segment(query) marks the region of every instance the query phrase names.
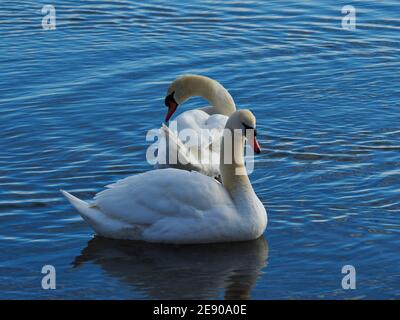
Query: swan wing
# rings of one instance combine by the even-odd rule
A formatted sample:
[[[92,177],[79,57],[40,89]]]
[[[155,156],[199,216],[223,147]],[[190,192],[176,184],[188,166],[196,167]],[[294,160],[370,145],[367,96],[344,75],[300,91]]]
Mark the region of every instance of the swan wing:
[[[174,123],[171,123],[169,127],[164,126],[160,129],[162,134],[160,142],[158,144],[158,151],[159,159],[164,163],[158,163],[154,166],[157,168],[174,167],[186,170],[194,170],[213,177],[219,176],[219,169],[220,147],[221,139],[228,117],[220,114],[213,114],[211,115],[199,109],[186,111],[177,117]],[[179,160],[177,164],[170,164],[168,161],[170,152],[180,155],[175,159]],[[185,133],[184,129],[190,129],[195,135],[194,139],[186,139]],[[168,139],[173,144],[167,143]]]
[[[196,172],[168,168],[150,171],[126,178],[108,186],[107,189],[99,193],[95,197],[95,204],[101,212],[115,220],[137,225],[151,225],[162,219],[174,217],[181,221],[185,219],[200,218],[209,211],[216,207],[234,208],[234,205],[229,195],[224,187],[214,179]]]
[[[185,145],[190,148],[195,147],[205,148],[209,146],[216,141],[220,140],[227,121],[229,117],[219,114],[214,114],[210,115],[207,113],[199,109],[190,110],[183,113],[176,118],[175,134],[177,134],[183,130],[188,129],[193,130],[196,134],[198,138],[197,140],[189,141],[185,142]]]

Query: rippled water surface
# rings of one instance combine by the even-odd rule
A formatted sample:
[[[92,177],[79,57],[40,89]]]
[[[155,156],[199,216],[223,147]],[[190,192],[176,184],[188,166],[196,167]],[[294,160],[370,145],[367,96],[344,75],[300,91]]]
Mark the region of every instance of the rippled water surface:
[[[341,29],[342,6],[350,3],[343,1],[127,1],[62,0],[61,1],[26,1],[0,5],[0,298],[88,299],[199,298],[339,298],[400,298],[400,170],[399,78],[400,70],[400,3],[396,1],[350,1],[357,11],[357,30],[351,31]],[[60,188],[88,200],[105,185],[127,176],[151,169],[145,158],[147,130],[161,125],[165,111],[163,100],[169,82],[182,73],[200,73],[217,79],[230,91],[238,106],[251,108],[257,117],[260,139],[264,152],[256,158],[256,166],[251,178],[254,188],[268,210],[269,222],[264,238],[248,243],[205,246],[162,246],[94,238],[92,231],[59,193]],[[47,31],[41,29],[41,6],[52,2],[57,8],[57,30]],[[57,272],[57,290],[41,290],[41,267],[47,264],[55,265]],[[341,267],[352,264],[357,270],[357,290],[342,290]],[[179,112],[205,104],[199,99],[192,99]]]

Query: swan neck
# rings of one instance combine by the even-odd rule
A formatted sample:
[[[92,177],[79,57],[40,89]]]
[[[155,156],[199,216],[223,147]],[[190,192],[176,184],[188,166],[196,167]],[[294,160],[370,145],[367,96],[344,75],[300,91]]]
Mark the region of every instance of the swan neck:
[[[204,98],[212,107],[211,108],[210,113],[214,113],[229,116],[236,111],[236,107],[234,101],[232,97],[229,93],[221,84],[216,81],[206,77],[199,77],[194,81],[198,82],[192,88],[191,96],[200,96]]]
[[[233,199],[244,193],[254,193],[252,186],[248,177],[244,162],[244,139],[240,132],[236,132],[236,138],[233,130],[224,130],[224,135],[221,143],[220,166],[221,176],[223,185],[228,191]]]

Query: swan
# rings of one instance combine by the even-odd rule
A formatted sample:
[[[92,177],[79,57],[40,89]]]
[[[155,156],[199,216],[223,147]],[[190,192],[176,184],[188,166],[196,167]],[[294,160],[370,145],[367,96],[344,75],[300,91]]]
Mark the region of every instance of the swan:
[[[192,244],[243,241],[256,239],[262,235],[267,225],[267,216],[265,208],[254,192],[244,166],[244,149],[245,133],[247,129],[255,130],[256,120],[251,111],[243,109],[232,114],[225,125],[229,136],[224,133],[221,144],[220,162],[222,183],[213,178],[194,171],[179,170],[175,168],[159,169],[128,177],[108,186],[94,197],[94,201],[89,204],[62,190],[60,191],[79,212],[83,218],[100,236],[117,239],[139,240],[158,243]],[[260,152],[256,136],[250,143],[256,152]],[[232,139],[234,130],[241,134],[240,139]],[[231,155],[225,151],[233,144]]]
[[[165,105],[169,108],[164,122],[168,122],[179,106],[193,96],[199,96],[204,98],[211,106],[185,111],[177,117],[168,128],[165,124],[161,128],[161,140],[158,144],[158,159],[162,159],[156,163],[155,168],[160,168],[173,167],[181,169],[198,171],[209,176],[216,177],[220,175],[219,166],[220,142],[222,133],[229,116],[236,111],[236,107],[233,98],[225,88],[218,82],[210,78],[199,75],[183,75],[174,80],[168,88],[165,100]],[[183,144],[177,135],[185,129],[190,129],[194,131],[198,139],[191,144],[190,141]],[[174,156],[175,161],[169,161],[169,154],[172,153],[180,156]]]

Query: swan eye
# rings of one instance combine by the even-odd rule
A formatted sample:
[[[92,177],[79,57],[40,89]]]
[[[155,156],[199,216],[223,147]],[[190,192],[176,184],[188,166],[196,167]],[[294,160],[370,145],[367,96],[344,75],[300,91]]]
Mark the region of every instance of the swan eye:
[[[242,124],[246,130],[254,130],[254,136],[257,136],[257,132],[255,128],[247,125],[244,123],[242,123]]]
[[[176,105],[177,107],[178,105],[178,104],[175,100],[174,95],[175,91],[172,92],[172,93],[167,96],[166,95],[165,101],[165,105],[168,107],[170,107],[171,103]]]

